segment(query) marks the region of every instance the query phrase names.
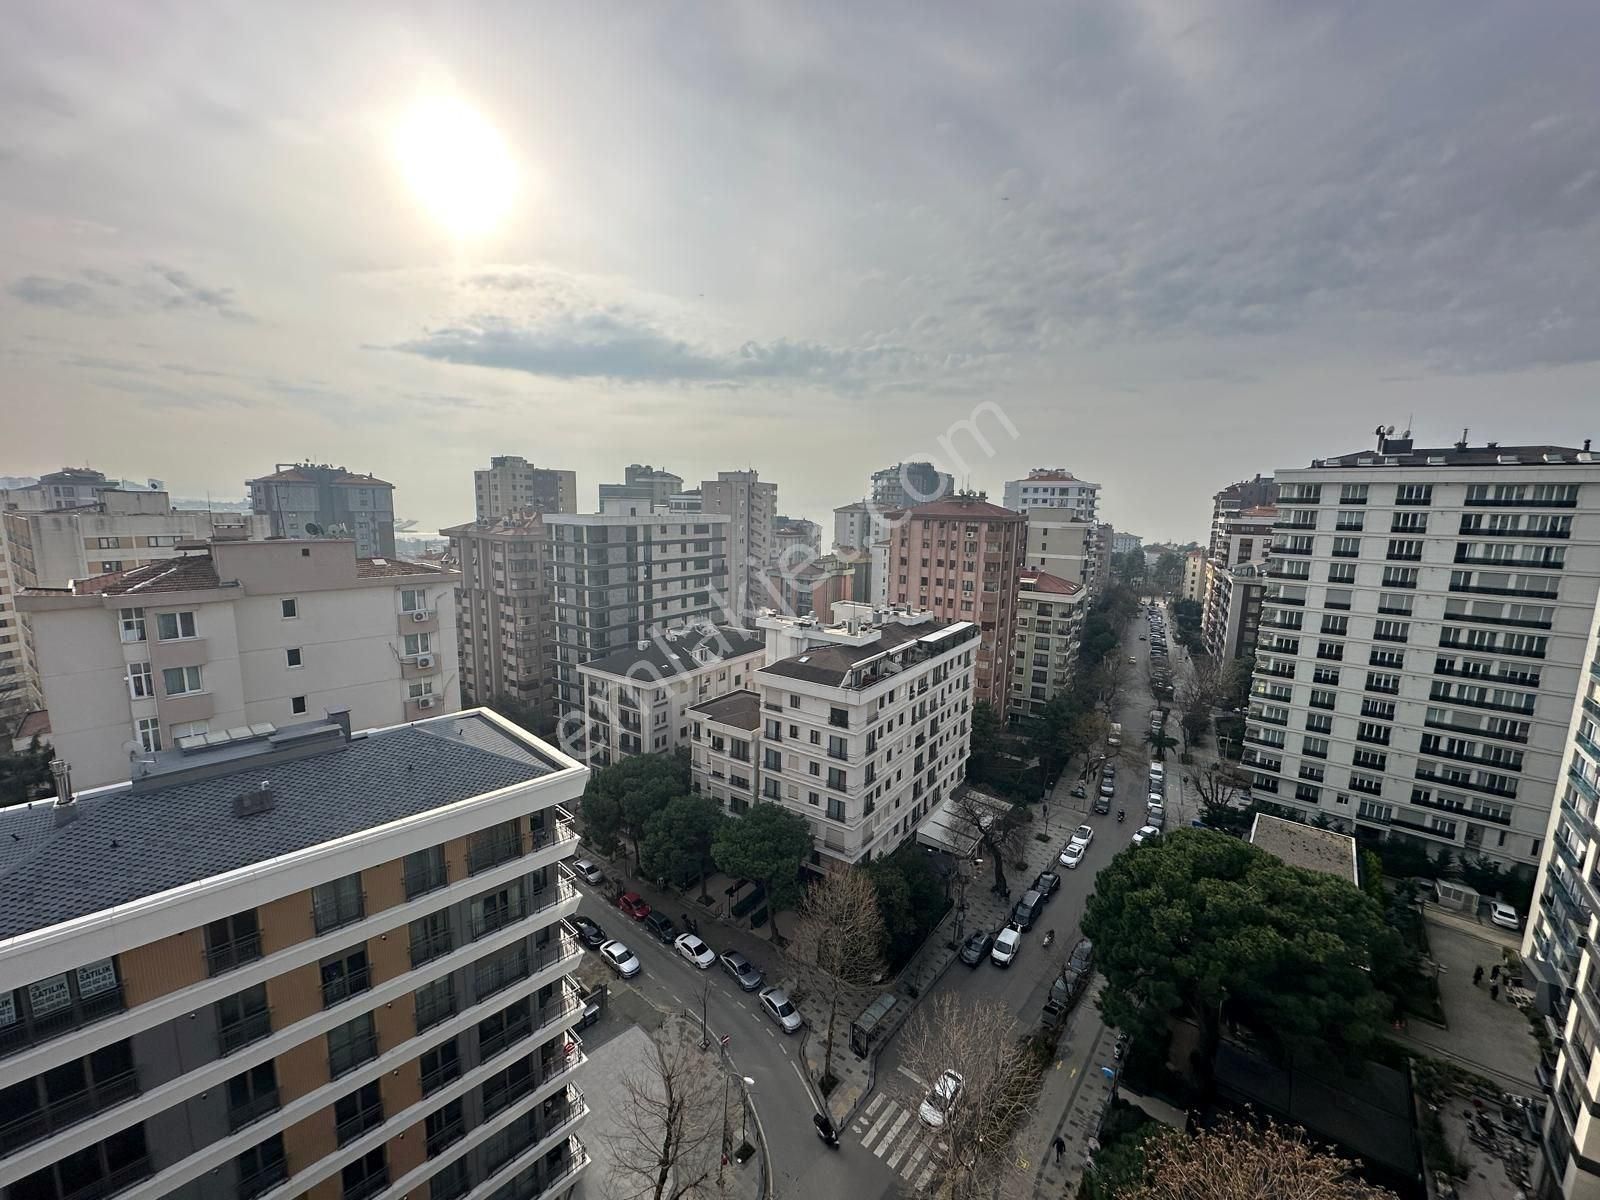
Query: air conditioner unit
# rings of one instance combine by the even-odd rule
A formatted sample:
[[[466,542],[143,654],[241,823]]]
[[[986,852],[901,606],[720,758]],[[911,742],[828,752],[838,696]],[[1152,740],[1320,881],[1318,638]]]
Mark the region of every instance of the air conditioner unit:
[[[431,618],[432,614],[426,610],[414,610],[412,613],[412,620],[417,623],[422,623],[427,621]]]
[[[430,709],[434,703],[432,696],[424,696],[417,699],[416,704],[419,709]]]
[[[428,654],[421,654],[415,657],[415,665],[419,668],[431,668],[434,664],[434,659],[432,655]]]

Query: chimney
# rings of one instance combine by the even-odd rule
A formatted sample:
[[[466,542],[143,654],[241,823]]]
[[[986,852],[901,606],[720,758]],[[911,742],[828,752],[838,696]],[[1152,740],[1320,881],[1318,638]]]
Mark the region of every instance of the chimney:
[[[63,759],[55,758],[50,761],[49,768],[56,784],[56,801],[52,809],[53,815],[53,826],[58,829],[75,820],[78,814],[71,781],[70,764]]]
[[[352,730],[350,710],[347,706],[333,709],[325,710],[325,718],[330,722],[336,724],[340,727],[345,743],[349,743],[352,737]]]
[[[1590,451],[1592,438],[1585,438],[1583,444],[1583,450],[1586,452]]]

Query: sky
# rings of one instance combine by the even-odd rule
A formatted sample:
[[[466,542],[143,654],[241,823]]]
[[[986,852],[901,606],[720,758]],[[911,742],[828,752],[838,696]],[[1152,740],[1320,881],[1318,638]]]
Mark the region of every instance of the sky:
[[[1420,441],[1577,442],[1600,433],[1600,70],[1600,9],[1591,3],[1207,4],[1193,0],[991,5],[944,3],[458,4],[0,3],[0,476],[88,463],[116,476],[165,478],[178,494],[240,497],[245,478],[304,457],[378,474],[396,484],[396,513],[430,529],[472,517],[471,469],[502,453],[577,472],[583,507],[630,462],[652,462],[693,480],[748,466],[779,485],[779,511],[825,522],[880,466],[928,457],[993,498],[1031,466],[1060,466],[1101,484],[1103,517],[1148,539],[1204,540],[1212,492],[1234,480],[1372,445],[1376,426],[1411,427]]]

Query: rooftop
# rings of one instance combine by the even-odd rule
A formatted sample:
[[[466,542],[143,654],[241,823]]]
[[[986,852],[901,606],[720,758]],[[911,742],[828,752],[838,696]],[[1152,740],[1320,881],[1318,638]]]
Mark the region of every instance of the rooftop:
[[[723,627],[704,623],[665,631],[645,642],[582,663],[582,670],[618,676],[645,679],[663,679],[691,672],[733,658],[761,651],[765,645],[764,636],[732,627]],[[710,658],[709,662],[700,661],[702,649]]]
[[[969,520],[984,520],[1014,522],[1022,522],[1027,519],[1022,513],[993,504],[980,497],[968,496],[958,496],[914,507],[897,513],[887,514],[892,517],[908,516],[915,519],[936,518],[955,518]]]
[[[48,709],[35,709],[26,713],[14,736],[14,744],[27,744],[36,736],[42,739],[48,738],[52,731]]]
[[[1069,595],[1075,595],[1083,590],[1082,585],[1036,569],[1022,569],[1018,575],[1019,586],[1033,591]]]
[[[248,483],[293,482],[349,484],[364,486],[389,487],[393,485],[370,474],[353,473],[342,467],[335,467],[325,464],[317,465],[307,464],[280,465],[274,473],[254,478]]]
[[[1337,876],[1359,886],[1355,839],[1349,835],[1257,812],[1254,819],[1248,841],[1292,866]]]
[[[219,749],[190,754],[170,750],[156,760],[170,775],[83,793],[74,804],[75,818],[58,826],[53,800],[0,809],[0,939],[14,937],[420,815],[562,770],[566,764],[543,755],[531,739],[516,736],[479,709],[357,736],[347,742],[338,725],[314,724],[255,734]],[[235,801],[267,780],[274,803],[267,810],[239,816]]]
[[[929,620],[914,624],[889,623],[877,628],[877,638],[860,645],[831,642],[812,647],[804,652],[763,666],[759,673],[837,686],[843,684],[856,667],[896,649],[914,643],[926,643],[931,654],[943,651],[946,640],[951,648],[975,636],[978,627],[966,621],[945,622]]]
[[[1391,466],[1432,467],[1581,464],[1590,465],[1600,463],[1600,457],[1590,450],[1587,438],[1581,448],[1553,445],[1503,446],[1493,441],[1476,447],[1462,442],[1447,447],[1416,448],[1411,439],[1382,438],[1376,448],[1315,460],[1310,465],[1315,468]]]
[[[759,694],[753,691],[739,690],[691,707],[691,711],[699,714],[707,720],[751,731],[759,728],[761,723]]]
[[[1032,468],[1025,479],[1016,481],[1020,483],[1075,483],[1088,487],[1098,487],[1099,485],[1080,479],[1063,468]]]
[[[71,591],[75,595],[122,595],[221,589],[225,584],[218,574],[213,556],[208,553],[197,553],[156,561],[131,570],[100,575],[73,581]],[[399,578],[442,573],[438,566],[388,558],[355,558],[356,578]]]

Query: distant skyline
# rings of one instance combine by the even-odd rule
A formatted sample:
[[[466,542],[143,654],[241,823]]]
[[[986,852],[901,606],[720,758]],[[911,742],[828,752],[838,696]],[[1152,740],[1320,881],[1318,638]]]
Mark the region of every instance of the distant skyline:
[[[936,454],[940,435],[988,401],[1016,426],[962,481],[990,492],[1038,465],[1060,465],[1101,484],[1104,518],[1151,540],[1203,540],[1212,492],[1236,480],[1370,445],[1374,425],[1411,426],[1420,441],[1578,442],[1600,434],[1600,297],[1590,277],[1600,246],[1600,9],[1581,3],[1426,2],[1362,7],[1136,0],[1007,8],[946,4],[633,7],[383,4],[235,7],[69,1],[9,8],[0,76],[0,473],[29,474],[74,462],[168,480],[176,494],[241,497],[245,478],[297,457],[338,463],[394,481],[398,512],[428,531],[472,517],[472,471],[499,453],[578,472],[583,507],[632,460],[664,465],[690,482],[749,465],[779,486],[779,510],[817,520],[863,493],[872,469]]]

